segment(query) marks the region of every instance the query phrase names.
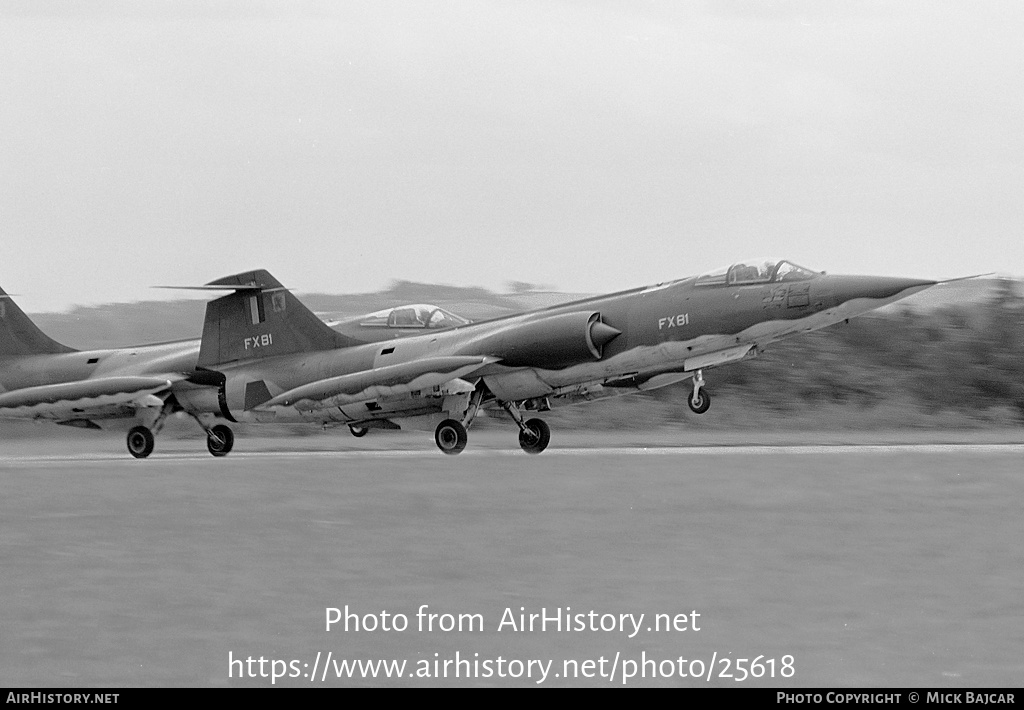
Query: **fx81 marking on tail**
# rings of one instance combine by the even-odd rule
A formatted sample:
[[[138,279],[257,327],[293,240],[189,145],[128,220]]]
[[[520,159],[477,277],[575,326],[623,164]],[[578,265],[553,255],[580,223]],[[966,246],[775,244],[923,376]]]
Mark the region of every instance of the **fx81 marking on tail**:
[[[250,337],[244,339],[244,350],[255,349],[261,347],[266,347],[273,344],[273,333],[263,334]]]

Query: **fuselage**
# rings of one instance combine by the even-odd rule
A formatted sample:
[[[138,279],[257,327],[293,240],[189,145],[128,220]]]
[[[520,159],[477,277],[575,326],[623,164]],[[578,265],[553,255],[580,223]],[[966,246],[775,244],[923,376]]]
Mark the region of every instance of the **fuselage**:
[[[0,416],[50,420],[70,423],[87,422],[93,419],[134,419],[143,410],[161,406],[162,400],[152,395],[166,390],[175,379],[183,383],[196,366],[199,342],[192,340],[125,348],[0,357]]]
[[[88,350],[56,354],[25,355],[14,357],[0,357],[0,386],[4,392],[29,386],[62,383],[88,379],[125,375],[143,375],[175,372],[187,375],[195,370],[199,349],[199,340],[186,340],[116,349]]]
[[[649,388],[688,377],[694,371],[749,357],[769,343],[792,334],[814,330],[857,316],[927,287],[935,282],[881,277],[831,276],[804,271],[797,280],[739,284],[696,277],[577,301],[529,313],[337,349],[226,363],[217,368],[226,377],[222,414],[238,421],[311,421],[352,423],[453,412],[464,405],[473,386],[469,383],[424,388],[375,386],[325,399],[264,408],[261,403],[303,384],[429,358],[465,355],[492,356],[496,361],[472,372],[474,380],[481,379],[498,400],[518,402],[547,397],[586,400],[603,389],[617,392]],[[595,347],[594,327],[604,328],[606,341]],[[208,395],[203,407],[213,407]]]

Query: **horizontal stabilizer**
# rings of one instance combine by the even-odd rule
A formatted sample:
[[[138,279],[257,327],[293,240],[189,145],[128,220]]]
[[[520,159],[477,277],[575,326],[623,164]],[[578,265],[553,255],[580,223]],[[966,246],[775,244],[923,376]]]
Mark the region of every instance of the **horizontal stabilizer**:
[[[940,280],[936,283],[939,285],[980,278],[991,277],[995,275],[995,271],[986,273]]]
[[[496,362],[497,358],[482,356],[445,356],[421,359],[320,380],[285,392],[262,404],[260,408],[279,406],[291,406],[301,401],[320,402],[333,398],[348,398],[365,394],[370,388],[399,388],[403,391],[426,389],[442,385],[453,379],[464,377],[486,365]]]
[[[197,286],[154,286],[154,288],[173,290],[221,291],[260,291],[281,290],[277,289],[268,288],[255,284],[219,285],[206,284]]]
[[[0,409],[8,409],[92,399],[102,397],[106,399],[113,398],[109,403],[122,402],[129,402],[143,395],[152,393],[171,386],[172,381],[166,378],[152,377],[124,376],[92,379],[56,384],[28,387],[0,394]]]

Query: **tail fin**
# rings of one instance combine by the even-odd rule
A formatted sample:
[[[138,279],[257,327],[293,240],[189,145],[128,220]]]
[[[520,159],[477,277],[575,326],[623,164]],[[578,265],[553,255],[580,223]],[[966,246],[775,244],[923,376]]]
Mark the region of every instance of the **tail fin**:
[[[359,343],[336,332],[325,324],[264,269],[224,277],[206,285],[211,289],[226,289],[234,292],[210,302],[207,306],[198,366],[211,369],[225,363],[271,357],[299,352],[327,350]]]
[[[0,287],[0,357],[74,352],[74,349],[63,345],[47,336],[34,324],[8,295]]]

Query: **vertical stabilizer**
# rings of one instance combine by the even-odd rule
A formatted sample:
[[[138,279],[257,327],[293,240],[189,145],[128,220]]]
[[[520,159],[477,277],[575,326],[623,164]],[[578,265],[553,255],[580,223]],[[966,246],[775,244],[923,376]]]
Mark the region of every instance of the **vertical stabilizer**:
[[[207,306],[198,365],[210,369],[226,363],[272,357],[299,352],[319,351],[349,346],[358,342],[336,332],[324,323],[265,270],[256,270],[222,278],[207,284],[209,288],[223,288],[234,292],[210,302]]]
[[[64,346],[43,333],[4,291],[0,288],[0,357],[33,355],[38,354],[52,354],[74,352],[74,349]]]

